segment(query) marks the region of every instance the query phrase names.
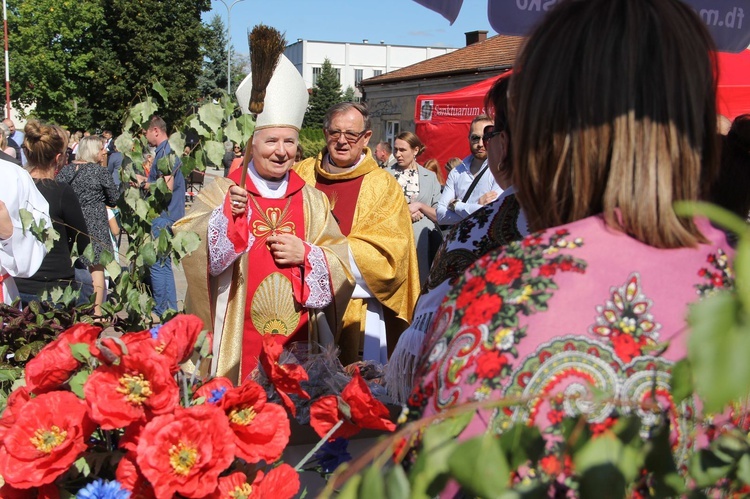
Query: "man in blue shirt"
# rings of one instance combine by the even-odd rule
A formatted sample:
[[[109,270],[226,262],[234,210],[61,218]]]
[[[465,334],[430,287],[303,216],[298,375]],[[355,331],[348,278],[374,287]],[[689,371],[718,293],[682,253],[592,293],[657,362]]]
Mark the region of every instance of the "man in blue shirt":
[[[168,230],[171,235],[173,223],[185,215],[185,194],[186,186],[185,179],[181,171],[181,162],[179,157],[172,153],[168,140],[167,128],[164,120],[158,116],[153,116],[147,126],[145,135],[149,144],[155,147],[153,163],[147,180],[140,177],[141,187],[145,189],[162,177],[172,193],[172,197],[166,209],[156,218],[152,222],[152,237],[157,240],[162,230]],[[168,255],[157,260],[150,268],[152,292],[156,305],[154,311],[160,316],[168,309],[177,310],[176,289],[171,259]],[[165,161],[168,165],[169,173],[163,172]]]
[[[450,172],[436,209],[437,220],[440,225],[453,225],[464,219],[483,206],[497,199],[503,190],[497,183],[491,171],[487,171],[487,153],[483,140],[484,127],[494,123],[488,115],[479,115],[471,122],[469,138],[471,154],[460,164]]]

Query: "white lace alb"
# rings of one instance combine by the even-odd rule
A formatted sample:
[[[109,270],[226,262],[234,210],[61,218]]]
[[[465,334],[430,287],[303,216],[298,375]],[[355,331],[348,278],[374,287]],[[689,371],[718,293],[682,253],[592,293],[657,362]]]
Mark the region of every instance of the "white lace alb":
[[[209,271],[210,275],[215,276],[219,275],[226,269],[244,252],[236,253],[233,244],[227,236],[228,224],[229,222],[223,212],[223,207],[219,206],[213,210],[208,223],[208,245]],[[253,245],[255,239],[253,235],[249,233],[248,247],[245,251]],[[250,217],[250,213],[248,213],[248,221]]]
[[[310,273],[305,278],[305,284],[310,288],[310,294],[304,306],[309,309],[319,309],[328,306],[332,300],[332,292],[330,282],[330,276],[326,258],[323,251],[320,247],[313,245],[308,245],[310,249],[307,259],[312,269]]]

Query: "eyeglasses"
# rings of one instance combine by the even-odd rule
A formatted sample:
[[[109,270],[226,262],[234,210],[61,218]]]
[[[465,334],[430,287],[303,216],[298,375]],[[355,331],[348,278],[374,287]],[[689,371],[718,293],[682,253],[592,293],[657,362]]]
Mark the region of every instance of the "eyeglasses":
[[[348,143],[356,143],[362,136],[366,134],[368,130],[364,130],[360,132],[347,131],[335,130],[328,129],[326,131],[329,138],[336,141],[343,135],[345,139]]]
[[[495,131],[495,126],[493,125],[488,125],[483,129],[483,133],[482,138],[483,142],[486,143],[491,139],[496,136],[502,133],[502,131]]]

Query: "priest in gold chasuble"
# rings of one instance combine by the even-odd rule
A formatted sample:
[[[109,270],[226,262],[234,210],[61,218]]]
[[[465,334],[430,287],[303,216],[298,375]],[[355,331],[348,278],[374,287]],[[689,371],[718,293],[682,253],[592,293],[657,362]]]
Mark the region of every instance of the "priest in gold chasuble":
[[[294,170],[306,181],[328,196],[341,229],[349,244],[349,260],[356,285],[345,314],[342,330],[336,341],[341,350],[341,360],[345,365],[362,357],[366,360],[375,360],[385,364],[400,335],[409,324],[420,291],[418,267],[410,213],[399,184],[390,174],[379,167],[366,146],[372,133],[367,108],[359,103],[345,102],[334,106],[327,112],[324,122],[326,149],[316,158],[309,158],[296,165]]]
[[[255,132],[247,149],[253,159],[227,179],[216,179],[202,190],[188,215],[175,225],[175,229],[196,231],[204,241],[201,248],[182,261],[189,284],[185,307],[213,325],[214,335],[212,372],[242,382],[256,367],[264,335],[272,335],[280,344],[305,340],[313,347],[332,343],[339,333],[342,318],[354,285],[348,262],[348,245],[333,216],[327,196],[304,182],[291,168],[297,151],[299,129],[307,104],[307,91],[299,73],[287,58],[281,54],[265,94],[263,110],[257,115]],[[248,110],[252,81],[249,74],[236,91],[242,110]]]

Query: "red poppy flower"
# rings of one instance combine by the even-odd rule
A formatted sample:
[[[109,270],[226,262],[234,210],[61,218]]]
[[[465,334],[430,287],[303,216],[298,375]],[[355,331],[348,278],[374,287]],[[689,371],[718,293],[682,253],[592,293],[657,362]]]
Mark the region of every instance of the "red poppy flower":
[[[6,432],[14,425],[22,407],[30,400],[30,395],[26,387],[20,387],[12,392],[9,396],[6,403],[6,407],[0,419],[0,441],[1,443]]]
[[[498,295],[483,295],[482,297],[472,301],[466,309],[461,323],[466,326],[477,326],[489,323],[493,317],[501,308],[503,304],[502,298]]]
[[[193,395],[193,399],[205,398],[206,403],[217,405],[226,393],[226,392],[234,387],[232,381],[225,377],[215,377],[206,382],[197,389]]]
[[[124,428],[132,423],[153,415],[163,414],[173,411],[179,403],[179,387],[170,372],[167,360],[153,353],[140,352],[123,356],[118,365],[103,365],[94,370],[84,386],[84,394],[90,409],[91,417],[105,429]]]
[[[279,404],[267,403],[265,391],[260,385],[252,381],[248,380],[240,386],[227,391],[219,403],[219,407],[225,412],[228,418],[230,428],[234,435],[237,456],[250,463],[256,463],[262,460],[270,463],[279,459],[289,441],[290,431],[289,420],[285,410]]]
[[[621,333],[610,336],[615,352],[622,361],[626,363],[630,362],[634,357],[641,354],[641,348],[632,336],[628,334]]]
[[[522,275],[523,271],[523,263],[521,259],[505,257],[493,263],[486,269],[485,278],[487,281],[497,285],[507,285]]]
[[[229,467],[235,457],[235,443],[225,415],[215,406],[205,404],[186,408],[178,408],[172,413],[154,417],[144,428],[138,444],[136,462],[141,472],[153,486],[156,498],[171,498],[177,493],[187,497],[202,497],[214,491],[218,484],[218,476]]]
[[[287,394],[295,394],[305,399],[310,399],[309,394],[301,388],[300,382],[309,380],[308,375],[304,368],[300,365],[294,364],[279,364],[279,360],[283,350],[283,346],[276,341],[273,335],[264,335],[260,360],[263,369],[279,395],[284,406],[290,411],[293,416],[296,416],[296,406]]]
[[[84,343],[92,345],[100,333],[102,328],[86,324],[78,324],[61,333],[54,341],[47,345],[31,360],[27,363],[25,371],[26,386],[31,393],[40,394],[57,388],[68,380],[71,376],[80,366],[80,362],[74,359],[69,344]]]
[[[361,429],[370,429],[390,431],[395,430],[395,425],[390,419],[390,414],[386,406],[373,397],[367,385],[359,372],[359,368],[355,368],[351,381],[347,385],[341,393],[340,397],[330,396],[321,397],[312,404],[310,412],[310,424],[319,436],[324,437],[333,426],[343,419],[344,423],[329,439],[347,438],[355,434]],[[347,406],[351,417],[347,418],[340,408],[341,402]]]
[[[196,342],[203,328],[203,323],[197,316],[186,314],[176,315],[172,320],[163,325],[157,326],[149,330],[122,335],[121,339],[128,349],[129,355],[144,350],[149,352],[153,351],[169,359],[170,369],[173,373],[178,371],[181,364],[187,361],[191,357]],[[211,342],[209,335],[205,340]]]
[[[15,488],[25,489],[51,483],[69,468],[87,448],[86,442],[94,429],[94,425],[88,416],[85,402],[70,392],[57,391],[41,395],[25,403],[22,410],[16,416],[15,424],[7,431],[0,447],[0,474],[8,484]]]
[[[129,452],[121,458],[115,473],[116,480],[121,484],[123,488],[131,492],[130,499],[151,499],[155,498],[154,489],[140,471],[136,462],[135,452]]]
[[[295,471],[293,467],[284,463],[273,469],[263,476],[258,486],[261,498],[276,499],[290,499],[295,496],[300,487],[300,483],[299,474]]]
[[[310,425],[322,439],[339,421],[344,420],[342,424],[328,440],[339,438],[349,438],[359,432],[360,428],[345,417],[338,406],[340,402],[339,397],[332,395],[317,398],[310,407]]]
[[[464,308],[477,298],[477,295],[486,289],[486,283],[481,277],[471,277],[461,289],[456,301],[456,306],[459,308]]]
[[[505,354],[496,350],[492,350],[479,356],[476,361],[476,368],[475,372],[480,379],[491,379],[496,377],[501,374],[502,368],[508,364],[508,360]]]
[[[289,464],[282,464],[265,475],[262,470],[256,473],[251,482],[243,472],[236,472],[220,478],[217,490],[205,499],[263,498],[276,499],[292,499],[299,489],[300,482],[298,473]]]

